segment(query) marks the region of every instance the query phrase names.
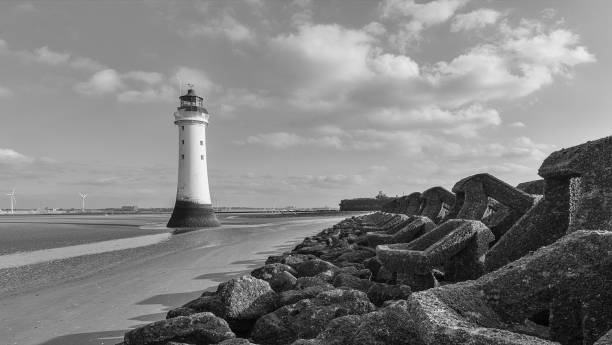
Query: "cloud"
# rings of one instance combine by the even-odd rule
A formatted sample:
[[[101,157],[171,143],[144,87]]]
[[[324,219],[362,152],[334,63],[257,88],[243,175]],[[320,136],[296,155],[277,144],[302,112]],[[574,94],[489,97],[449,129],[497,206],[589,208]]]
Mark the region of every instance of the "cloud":
[[[34,159],[18,152],[12,149],[0,148],[0,164],[6,165],[7,164],[15,164],[30,163],[34,161]]]
[[[229,13],[225,12],[219,16],[210,16],[199,23],[190,23],[186,28],[181,31],[185,36],[190,37],[204,36],[211,37],[224,37],[233,42],[241,42],[250,41],[255,38],[255,34],[248,27],[241,23]]]
[[[499,20],[502,15],[500,12],[490,9],[482,8],[471,12],[463,14],[459,14],[454,17],[451,24],[451,32],[467,31],[471,30],[484,28],[485,26],[495,24]]]
[[[388,20],[394,20],[399,29],[389,37],[389,41],[401,52],[406,52],[409,47],[414,43],[422,40],[422,32],[426,29],[432,26],[441,24],[449,20],[455,13],[459,9],[467,4],[470,0],[436,0],[423,3],[417,3],[413,0],[385,0],[380,6],[381,18]]]
[[[91,71],[96,72],[107,68],[107,67],[95,60],[87,57],[76,56],[66,52],[57,52],[46,46],[44,46],[31,51],[26,50],[12,51],[10,52],[28,61],[32,61],[38,63],[53,66],[65,66],[76,70]]]
[[[102,95],[116,92],[117,91],[124,87],[124,85],[120,74],[113,69],[107,69],[94,73],[88,81],[79,83],[75,85],[75,90],[80,93],[87,95]]]
[[[444,133],[449,134],[456,134],[466,137],[473,137],[477,136],[477,131],[483,128],[491,126],[497,126],[501,124],[501,118],[499,114],[495,109],[487,108],[480,104],[473,104],[468,107],[457,109],[453,111],[444,109],[434,106],[427,106],[419,109],[404,111],[397,109],[384,109],[378,113],[372,114],[368,117],[372,123],[396,128],[401,127],[407,128],[417,126],[427,126],[434,129],[440,130]]]
[[[518,128],[523,128],[527,126],[522,122],[518,121],[516,122],[514,122],[508,125],[509,127]]]
[[[0,86],[0,98],[9,98],[13,96],[14,94],[12,90],[8,88],[1,85]]]

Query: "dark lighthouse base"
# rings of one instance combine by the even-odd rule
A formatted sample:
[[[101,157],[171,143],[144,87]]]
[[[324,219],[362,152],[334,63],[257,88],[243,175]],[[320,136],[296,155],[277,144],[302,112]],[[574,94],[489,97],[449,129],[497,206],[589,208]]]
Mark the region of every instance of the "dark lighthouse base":
[[[170,228],[190,228],[213,227],[219,226],[220,224],[213,210],[212,205],[208,204],[200,204],[193,202],[176,200],[176,203],[171,217],[167,225]]]

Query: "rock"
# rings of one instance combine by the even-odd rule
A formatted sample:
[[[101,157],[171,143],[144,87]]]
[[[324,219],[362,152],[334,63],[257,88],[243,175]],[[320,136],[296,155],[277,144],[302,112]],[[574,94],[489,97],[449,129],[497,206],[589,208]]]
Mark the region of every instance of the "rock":
[[[315,286],[325,286],[334,287],[328,282],[318,277],[299,277],[301,278],[297,278],[297,281],[295,287],[297,289],[302,289]]]
[[[603,336],[597,340],[598,341],[593,344],[595,345],[612,345],[612,330],[611,330],[608,332]]]
[[[342,262],[361,263],[365,260],[372,257],[376,256],[375,251],[370,248],[358,248],[360,249],[352,250],[348,251],[337,257],[334,261],[338,262]]]
[[[225,319],[255,319],[275,309],[275,294],[268,282],[248,275],[238,278],[232,279],[227,282],[220,284],[217,290],[217,294],[222,302],[223,310],[222,314]]]
[[[282,272],[287,272],[295,276],[298,273],[294,269],[289,266],[285,264],[277,263],[268,264],[260,268],[256,269],[251,272],[251,275],[256,278],[264,280],[270,282],[274,277]]]
[[[256,344],[252,343],[247,339],[239,338],[236,338],[232,339],[228,339],[221,342],[215,345],[258,345]],[[166,344],[169,345],[171,344]]]
[[[374,283],[369,280],[359,278],[355,276],[348,274],[342,273],[337,275],[336,275],[333,281],[333,285],[336,287],[340,287],[349,288],[365,292],[367,292],[370,287]]]
[[[526,333],[525,322],[529,319],[539,319],[548,314],[548,327],[551,340],[566,344],[592,344],[612,327],[612,310],[608,307],[612,300],[612,290],[609,285],[612,280],[612,232],[600,231],[577,231],[566,236],[554,243],[473,281],[443,286],[412,294],[409,301],[411,318],[416,323],[419,336],[426,344],[553,344],[553,342],[518,333]]]
[[[364,345],[383,345],[387,344],[400,345],[422,345],[423,343],[417,339],[414,324],[410,319],[407,302],[405,301],[400,301],[377,311],[360,315],[348,315],[334,319],[329,324],[316,338],[309,341],[300,340],[293,343],[293,345],[333,345],[355,344]]]
[[[183,307],[180,307],[169,310],[166,316],[166,319],[168,319],[180,316],[187,316],[198,313],[199,312],[191,308]]]
[[[393,300],[408,299],[411,294],[411,290],[410,286],[404,285],[393,285],[381,283],[373,283],[367,291],[367,295],[370,300],[373,304],[377,306],[381,306],[387,301]]]
[[[290,264],[297,272],[297,277],[311,277],[327,271],[334,271],[338,270],[338,267],[326,261],[318,259],[310,259],[312,260],[303,261],[296,263]]]
[[[211,312],[216,315],[224,318],[226,317],[224,303],[218,295],[209,295],[207,294],[189,302],[183,305],[182,308],[191,309],[197,312]]]
[[[252,339],[257,342],[274,345],[289,344],[299,338],[314,338],[324,329],[331,320],[341,316],[367,313],[376,310],[362,291],[335,289],[319,293],[315,298],[302,300],[294,304],[285,306],[258,319],[251,335]]]
[[[333,290],[334,288],[330,283],[325,285],[313,286],[304,288],[299,290],[290,290],[279,293],[277,302],[279,307],[287,305],[296,303],[301,300],[306,299],[312,298],[316,297],[319,293],[330,290]]]
[[[297,283],[297,278],[287,271],[283,271],[272,278],[269,282],[271,287],[274,291],[279,292],[289,290],[294,288]]]
[[[211,313],[206,312],[185,316],[181,316],[152,323],[132,330],[126,333],[124,337],[124,341],[126,345],[156,345],[165,343],[174,340],[200,344],[214,344],[235,337],[228,324],[225,320],[215,316]]]
[[[372,277],[376,277],[378,273],[378,272],[382,265],[376,256],[371,258],[363,261],[364,266],[371,271]]]

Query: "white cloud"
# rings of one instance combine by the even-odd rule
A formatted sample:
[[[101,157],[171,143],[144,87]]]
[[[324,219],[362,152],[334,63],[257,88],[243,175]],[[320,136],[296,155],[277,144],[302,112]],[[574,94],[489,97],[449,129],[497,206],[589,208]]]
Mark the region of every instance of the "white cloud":
[[[155,72],[135,71],[131,71],[123,74],[123,78],[142,82],[148,84],[158,84],[163,81],[164,77],[161,73]]]
[[[43,63],[54,65],[64,64],[68,62],[70,58],[70,54],[64,53],[59,53],[51,50],[46,46],[42,46],[44,47],[39,48],[34,51],[34,56],[37,61]]]
[[[463,14],[459,14],[454,17],[451,24],[451,31],[453,32],[466,31],[483,28],[488,25],[494,24],[498,21],[501,16],[501,13],[495,10],[483,8],[471,12]]]
[[[13,96],[14,95],[13,91],[8,88],[1,85],[0,86],[0,98],[8,98]]]
[[[107,69],[94,73],[88,81],[75,84],[75,90],[80,93],[87,95],[102,95],[116,92],[121,89],[124,85],[120,74],[113,69]]]
[[[200,36],[215,37],[225,37],[234,42],[241,42],[253,40],[255,36],[253,32],[248,27],[241,23],[229,13],[226,12],[221,15],[207,18],[204,19],[204,23],[192,23],[184,30],[181,32],[190,37]]]
[[[385,0],[380,7],[381,17],[385,19],[395,20],[399,28],[397,32],[389,37],[390,42],[403,53],[415,42],[422,40],[421,32],[429,27],[443,23],[449,20],[455,13],[459,9],[466,5],[471,0],[436,0],[423,3],[418,3],[413,0]]]
[[[456,134],[466,137],[473,137],[477,136],[477,131],[483,128],[493,126],[497,126],[501,124],[501,118],[495,109],[487,108],[480,104],[473,104],[466,108],[457,109],[452,111],[439,108],[435,106],[428,106],[418,109],[403,111],[399,109],[384,109],[378,113],[372,114],[368,117],[372,123],[379,125],[386,125],[394,128],[403,127],[426,126],[440,130],[444,133],[449,134]]]
[[[6,149],[0,148],[0,164],[11,164],[30,163],[34,161],[34,159],[11,149]]]
[[[518,121],[519,122],[514,122],[510,124],[509,123],[509,127],[518,128],[523,128],[527,126],[522,122]]]

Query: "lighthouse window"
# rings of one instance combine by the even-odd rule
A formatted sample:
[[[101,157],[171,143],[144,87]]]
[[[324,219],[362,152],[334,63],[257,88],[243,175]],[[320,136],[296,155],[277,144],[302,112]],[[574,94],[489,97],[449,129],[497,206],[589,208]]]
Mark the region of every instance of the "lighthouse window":
[[[184,159],[184,154],[181,154],[181,159]]]
[[[201,160],[204,160],[204,156],[202,154],[201,156]]]
[[[200,140],[200,145],[203,146],[203,142],[204,141]]]
[[[181,126],[181,129],[184,130],[185,129],[184,126]]]
[[[181,140],[181,142],[184,146],[184,140]]]

